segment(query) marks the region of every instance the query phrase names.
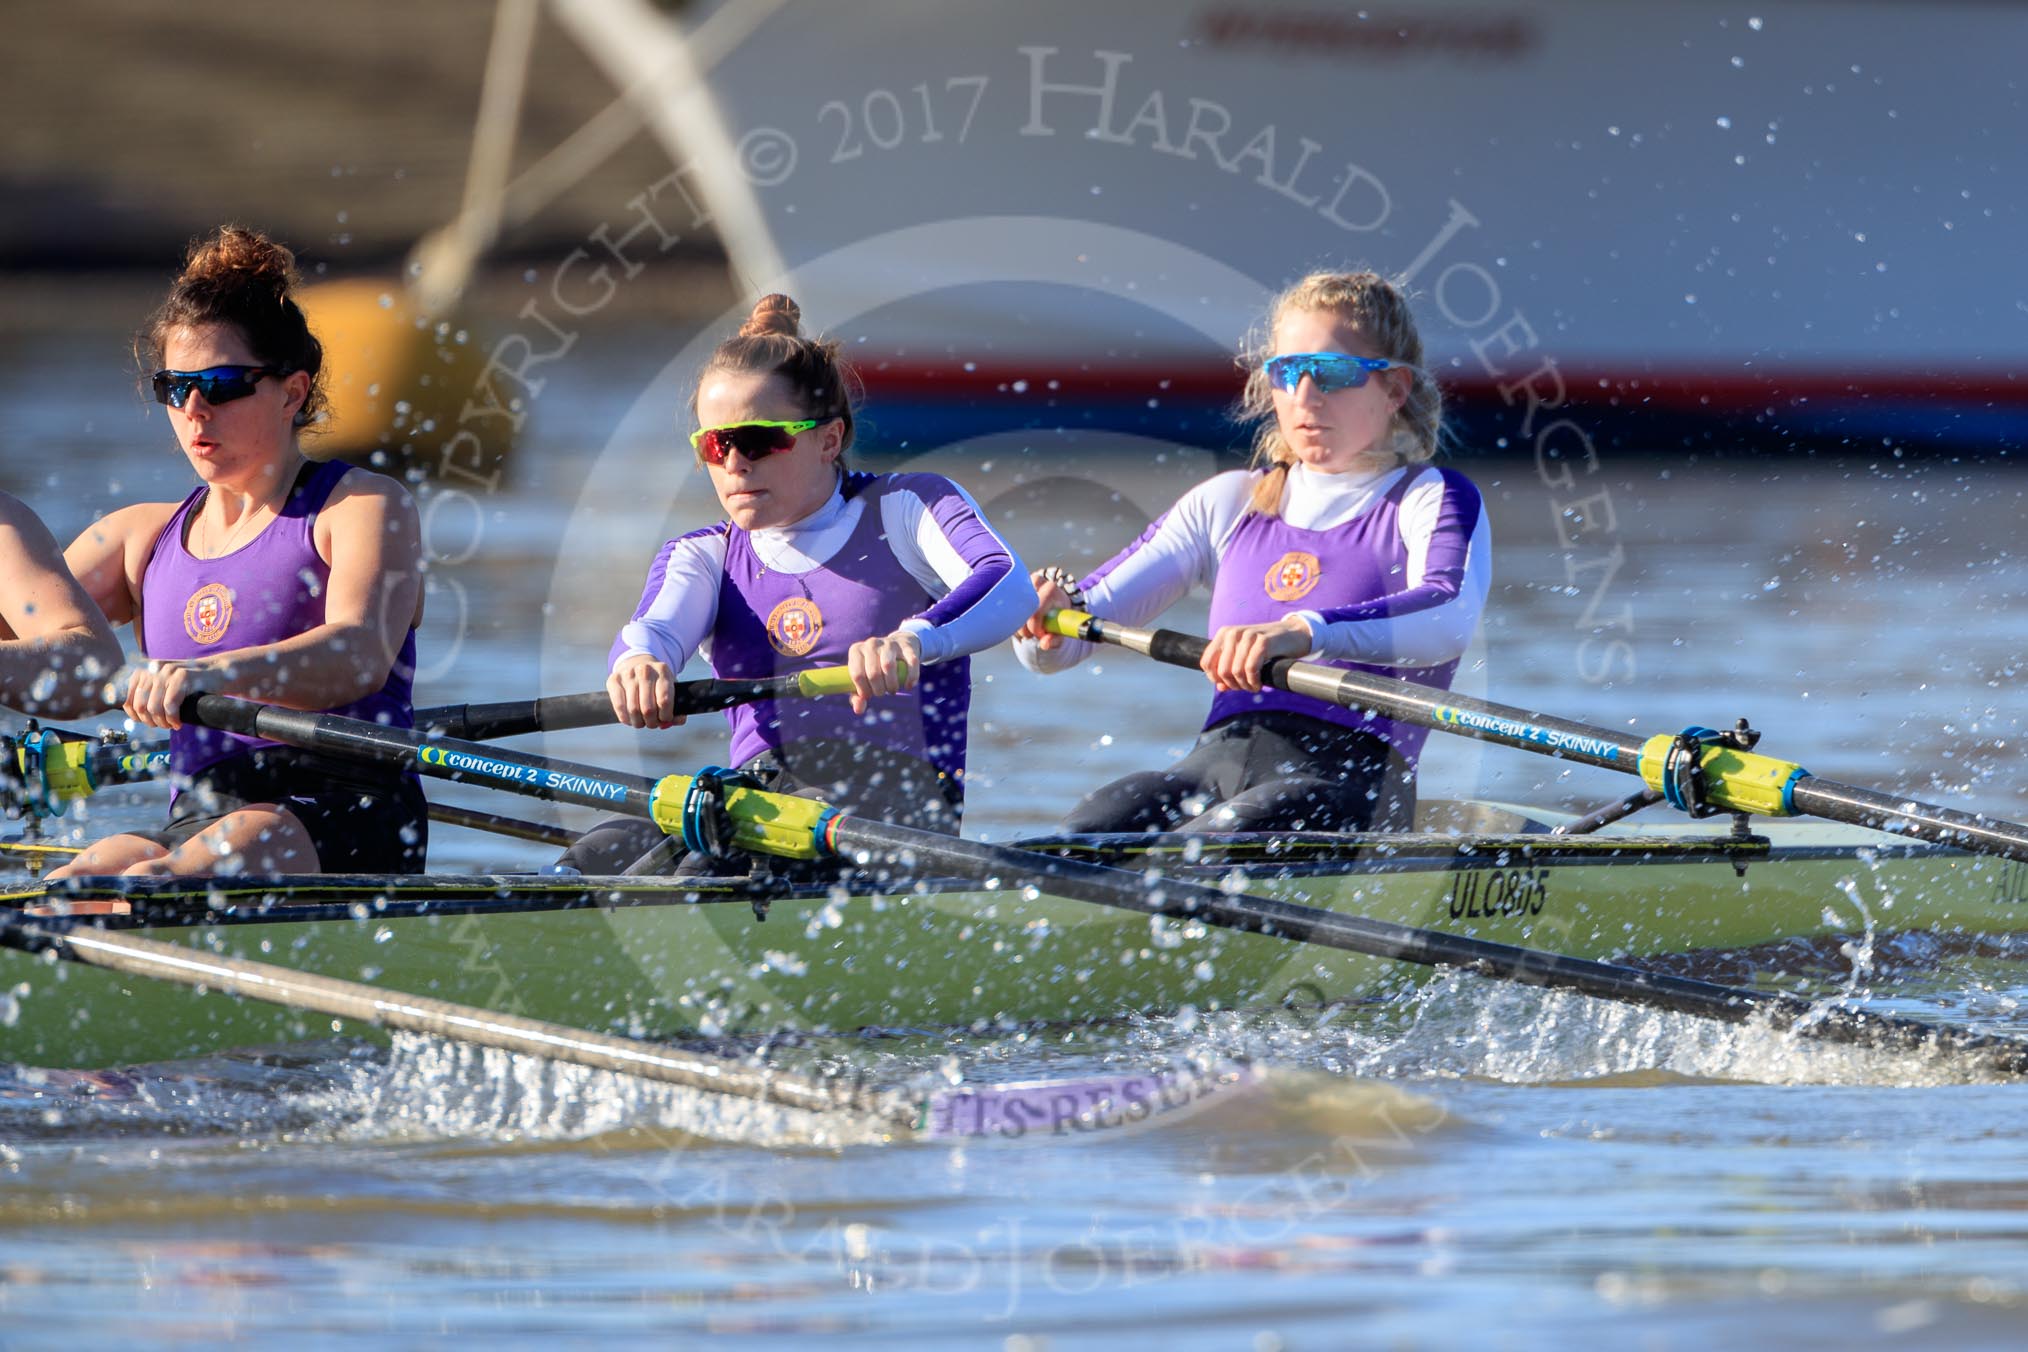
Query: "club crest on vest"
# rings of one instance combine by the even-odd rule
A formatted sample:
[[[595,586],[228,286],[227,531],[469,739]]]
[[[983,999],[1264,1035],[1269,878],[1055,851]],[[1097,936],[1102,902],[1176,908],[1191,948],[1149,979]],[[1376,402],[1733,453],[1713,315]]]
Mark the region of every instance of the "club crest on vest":
[[[184,611],[184,629],[191,639],[201,644],[213,644],[223,638],[232,620],[232,592],[223,583],[210,583],[190,595]]]
[[[806,598],[794,597],[783,601],[770,612],[766,622],[766,629],[770,644],[784,656],[801,657],[812,651],[822,634],[824,617],[814,602]]]
[[[1315,555],[1306,552],[1292,551],[1285,554],[1268,569],[1264,579],[1264,588],[1268,597],[1281,602],[1290,602],[1300,599],[1314,589],[1320,579],[1321,571],[1319,560]]]

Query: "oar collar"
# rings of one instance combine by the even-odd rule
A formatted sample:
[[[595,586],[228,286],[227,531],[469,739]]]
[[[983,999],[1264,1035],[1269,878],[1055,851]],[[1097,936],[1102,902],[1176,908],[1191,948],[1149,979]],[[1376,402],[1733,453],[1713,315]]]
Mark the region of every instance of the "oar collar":
[[[1693,724],[1674,736],[1662,734],[1649,739],[1640,752],[1639,772],[1649,787],[1662,794],[1670,805],[1696,818],[1728,811],[1768,816],[1795,816],[1794,789],[1810,773],[1800,765],[1752,753],[1760,735],[1742,720],[1738,728],[1723,732]]]

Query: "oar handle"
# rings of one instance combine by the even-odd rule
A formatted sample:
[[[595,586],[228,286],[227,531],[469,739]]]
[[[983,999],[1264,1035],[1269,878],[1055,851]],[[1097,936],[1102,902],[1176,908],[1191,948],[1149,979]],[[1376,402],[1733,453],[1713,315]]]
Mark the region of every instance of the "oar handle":
[[[541,697],[533,700],[435,706],[415,710],[415,726],[431,734],[467,740],[485,740],[540,731],[596,726],[614,721],[610,697],[602,690],[569,695]]]
[[[615,721],[610,696],[604,690],[530,700],[435,706],[415,710],[415,726],[438,737],[483,741],[532,733],[606,725]],[[703,679],[679,683],[674,687],[673,712],[682,715],[710,712],[756,701],[851,693],[850,671],[840,665],[772,678],[744,680]]]
[[[1295,693],[1313,694],[1329,702],[1335,702],[1339,674],[1337,670],[1294,658],[1284,657],[1271,660],[1263,666],[1262,679],[1264,684]],[[1207,638],[1178,631],[1156,629],[1149,631],[1144,652],[1155,660],[1171,666],[1198,668],[1211,644]],[[1093,624],[1101,623],[1086,615],[1085,620]],[[1072,612],[1054,612],[1058,614],[1076,614]]]

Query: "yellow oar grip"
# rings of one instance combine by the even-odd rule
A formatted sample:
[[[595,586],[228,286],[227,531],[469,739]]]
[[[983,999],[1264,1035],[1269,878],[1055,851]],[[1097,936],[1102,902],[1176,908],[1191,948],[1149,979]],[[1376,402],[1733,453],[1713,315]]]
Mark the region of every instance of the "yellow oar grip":
[[[807,696],[850,694],[853,688],[849,668],[842,666],[832,666],[799,673],[796,678],[799,692]]]
[[[797,674],[796,679],[799,693],[806,696],[849,695],[854,691],[848,666],[834,666],[815,669]],[[909,675],[908,664],[902,663],[903,687],[908,685]]]
[[[1084,627],[1093,617],[1087,613],[1076,609],[1061,608],[1047,612],[1044,618],[1044,626],[1050,633],[1069,638],[1078,638],[1082,636]]]
[[[1799,765],[1716,743],[1703,746],[1698,754],[1709,802],[1730,810],[1768,816],[1796,816],[1791,796],[1795,784],[1810,773]],[[1652,790],[1668,794],[1667,765],[1677,737],[1663,733],[1644,742],[1639,762],[1640,775]]]
[[[820,801],[738,785],[728,785],[723,792],[724,810],[734,823],[734,843],[747,850],[792,859],[812,859],[829,856],[825,829],[841,814]],[[697,776],[671,775],[659,780],[651,795],[650,810],[653,821],[664,833],[684,840],[692,848],[703,847],[684,817]]]

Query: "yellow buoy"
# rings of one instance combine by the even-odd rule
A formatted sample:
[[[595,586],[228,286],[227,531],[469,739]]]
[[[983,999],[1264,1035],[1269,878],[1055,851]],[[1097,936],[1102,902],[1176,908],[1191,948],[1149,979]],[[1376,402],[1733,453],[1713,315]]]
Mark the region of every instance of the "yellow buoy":
[[[485,400],[474,393],[487,358],[468,327],[454,320],[433,319],[421,312],[407,286],[371,277],[323,282],[304,288],[299,297],[313,332],[324,345],[330,415],[304,443],[306,453],[318,459],[342,459],[398,475],[444,476],[453,465],[460,476],[496,479],[511,449],[509,421],[494,416],[461,430],[462,413]]]
[[[502,403],[488,384],[488,356],[460,316],[463,296],[481,257],[497,240],[508,204],[512,155],[540,0],[500,0],[488,53],[463,199],[457,216],[419,241],[410,258],[405,283],[352,278],[307,287],[298,298],[324,348],[331,416],[304,448],[320,459],[341,458],[408,477],[428,476],[468,484],[497,485],[523,414]]]

